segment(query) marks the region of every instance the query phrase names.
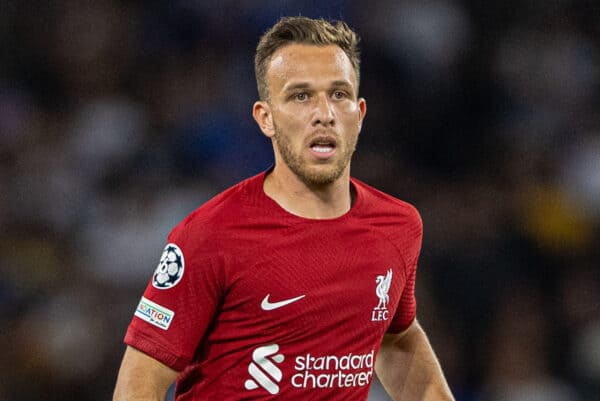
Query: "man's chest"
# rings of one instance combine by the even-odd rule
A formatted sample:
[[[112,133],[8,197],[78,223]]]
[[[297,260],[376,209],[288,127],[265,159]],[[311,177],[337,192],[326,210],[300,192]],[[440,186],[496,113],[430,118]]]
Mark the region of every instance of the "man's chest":
[[[221,380],[228,381],[238,391],[255,395],[279,394],[284,399],[314,399],[316,389],[320,399],[352,399],[365,398],[374,373],[374,361],[382,338],[394,316],[406,282],[405,265],[397,248],[386,238],[366,230],[305,230],[296,232],[273,233],[276,238],[271,241],[253,241],[240,237],[235,244],[234,251],[222,260],[225,286],[221,305],[205,341],[204,370],[206,375],[219,370]]]
[[[240,251],[227,261],[227,288],[219,318],[220,323],[234,326],[239,330],[252,330],[267,341],[283,338],[305,341],[315,337],[328,337],[333,332],[354,333],[357,337],[369,333],[379,337],[385,332],[394,313],[405,284],[404,264],[397,249],[386,239],[368,232],[354,231],[315,231],[283,236],[275,241],[243,247],[239,247]]]

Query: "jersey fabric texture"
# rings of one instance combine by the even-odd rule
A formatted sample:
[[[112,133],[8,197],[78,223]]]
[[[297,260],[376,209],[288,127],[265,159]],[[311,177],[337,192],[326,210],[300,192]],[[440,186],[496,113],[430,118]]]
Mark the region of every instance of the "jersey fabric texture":
[[[168,249],[178,249],[177,257],[181,259],[179,275],[173,285],[156,285],[157,273],[148,285],[125,337],[126,343],[180,372],[176,387],[176,400],[366,400],[374,372],[374,360],[384,333],[402,331],[409,327],[417,314],[414,292],[416,267],[422,239],[422,221],[414,207],[352,178],[357,197],[350,210],[341,217],[321,220],[301,218],[286,211],[263,192],[264,172],[224,191],[193,212],[173,229],[168,238]]]

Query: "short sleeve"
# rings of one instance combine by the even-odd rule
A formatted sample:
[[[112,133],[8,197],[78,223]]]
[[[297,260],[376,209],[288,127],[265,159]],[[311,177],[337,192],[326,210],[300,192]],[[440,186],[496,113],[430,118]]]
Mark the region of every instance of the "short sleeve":
[[[416,265],[407,278],[396,312],[387,331],[390,333],[400,333],[408,328],[416,317],[416,299],[414,290],[415,286],[416,270]]]
[[[405,273],[405,283],[395,314],[387,331],[390,333],[399,333],[407,329],[412,323],[416,317],[416,310],[417,304],[415,294],[416,276],[417,266],[422,244],[423,224],[417,209],[411,208],[411,219],[404,232],[405,241],[400,247],[401,253],[404,261]]]
[[[203,242],[189,235],[185,225],[181,224],[172,231],[155,270],[142,297],[138,303],[125,337],[125,343],[154,358],[177,371],[181,371],[190,363],[210,324],[213,319],[222,295],[222,281],[220,276],[221,266],[213,251],[204,246],[198,244]]]

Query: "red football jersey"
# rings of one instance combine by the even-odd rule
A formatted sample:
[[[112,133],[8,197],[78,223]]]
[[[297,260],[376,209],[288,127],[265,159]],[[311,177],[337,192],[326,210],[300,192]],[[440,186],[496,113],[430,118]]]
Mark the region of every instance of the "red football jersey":
[[[172,231],[155,272],[138,306],[125,338],[126,343],[180,372],[176,388],[176,400],[365,400],[374,374],[374,362],[384,332],[399,332],[411,325],[416,313],[414,291],[416,267],[422,239],[422,221],[414,207],[352,179],[357,196],[351,210],[339,218],[319,220],[302,218],[288,213],[263,192],[263,173],[240,183],[217,196],[193,212]]]

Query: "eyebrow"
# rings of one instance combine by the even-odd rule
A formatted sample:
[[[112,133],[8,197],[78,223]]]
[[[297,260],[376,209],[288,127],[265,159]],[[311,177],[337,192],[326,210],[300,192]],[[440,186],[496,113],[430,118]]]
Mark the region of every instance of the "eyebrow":
[[[283,91],[285,92],[289,92],[300,89],[307,89],[311,87],[311,85],[307,82],[298,82],[285,87],[284,87]],[[352,88],[353,86],[352,85],[349,81],[345,80],[336,80],[332,82],[330,86],[335,88],[342,87]]]
[[[310,84],[306,82],[301,82],[293,84],[292,84],[288,86],[284,87],[283,91],[286,92],[290,92],[299,89],[305,89],[310,88]]]

